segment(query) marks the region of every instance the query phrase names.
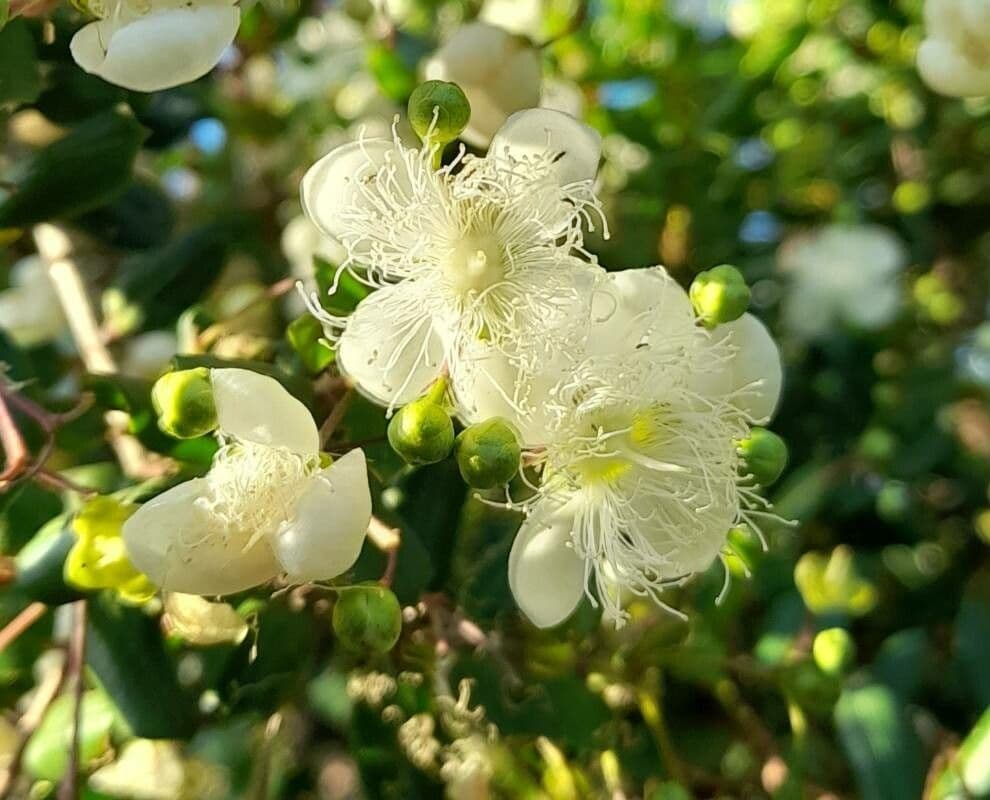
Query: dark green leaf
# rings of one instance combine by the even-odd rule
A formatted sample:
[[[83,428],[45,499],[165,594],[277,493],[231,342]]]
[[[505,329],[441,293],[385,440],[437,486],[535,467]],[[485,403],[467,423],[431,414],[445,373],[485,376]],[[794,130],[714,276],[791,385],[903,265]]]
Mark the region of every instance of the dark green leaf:
[[[41,90],[41,79],[34,40],[28,23],[22,19],[17,19],[5,25],[9,11],[9,0],[0,0],[0,107],[32,102],[37,98]]]
[[[835,708],[835,721],[840,741],[854,772],[862,800],[897,800],[920,797],[924,780],[922,755],[920,743],[908,720],[902,703],[890,689],[876,683],[858,688],[850,688],[843,692]]]
[[[53,218],[76,216],[113,200],[125,190],[131,179],[133,163],[146,133],[127,108],[119,108],[93,117],[73,129],[68,135],[43,149],[34,156],[23,179],[18,182],[16,190],[0,204],[0,228],[21,227]]]
[[[180,689],[172,661],[165,650],[156,620],[135,609],[116,604],[107,592],[90,598],[87,661],[135,735],[144,738],[176,738],[188,735],[192,731],[195,715],[191,699]]]

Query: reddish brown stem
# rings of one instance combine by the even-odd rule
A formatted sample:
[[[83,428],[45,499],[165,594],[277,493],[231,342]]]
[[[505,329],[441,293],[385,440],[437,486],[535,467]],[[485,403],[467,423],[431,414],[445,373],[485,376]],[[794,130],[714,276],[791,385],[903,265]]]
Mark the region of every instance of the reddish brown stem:
[[[79,794],[80,752],[79,746],[84,688],[84,669],[86,648],[87,604],[85,600],[80,600],[74,604],[74,620],[71,645],[69,671],[73,679],[74,701],[73,723],[69,766],[59,789],[58,800],[78,800]]]
[[[24,609],[0,631],[0,654],[27,630],[43,615],[47,608],[46,604],[39,602],[34,602]]]

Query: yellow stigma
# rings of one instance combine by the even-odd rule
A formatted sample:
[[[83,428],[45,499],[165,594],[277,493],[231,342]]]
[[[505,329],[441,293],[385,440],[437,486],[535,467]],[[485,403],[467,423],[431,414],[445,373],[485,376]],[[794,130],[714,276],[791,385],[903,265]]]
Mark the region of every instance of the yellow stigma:
[[[639,449],[655,444],[661,429],[661,424],[664,413],[664,407],[655,405],[635,412],[632,416],[628,435],[630,443],[634,448]]]
[[[495,236],[490,233],[470,234],[462,238],[452,247],[449,255],[443,265],[444,274],[454,290],[460,293],[481,292],[502,279],[504,275],[502,248]]]

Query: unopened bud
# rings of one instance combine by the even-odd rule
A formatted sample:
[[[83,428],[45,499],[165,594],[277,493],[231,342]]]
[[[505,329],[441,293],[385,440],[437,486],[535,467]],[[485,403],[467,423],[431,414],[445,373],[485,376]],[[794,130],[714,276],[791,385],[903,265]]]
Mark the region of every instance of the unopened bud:
[[[446,386],[445,381],[438,381],[428,394],[408,404],[398,411],[389,423],[387,434],[390,445],[408,464],[423,465],[439,462],[449,455],[454,445],[454,430],[452,420],[442,404],[442,399]]]
[[[456,439],[456,458],[461,475],[468,485],[477,489],[489,489],[505,484],[514,477],[520,467],[521,447],[516,432],[506,420],[496,417],[466,428]]]
[[[386,653],[394,647],[400,635],[402,626],[401,608],[393,592],[378,583],[369,583],[342,589],[333,610],[332,625],[338,640],[350,650],[359,651],[371,650],[376,653]]]
[[[176,438],[183,439],[194,438],[208,433],[217,427],[218,421],[209,370],[205,366],[168,373],[157,380],[152,390],[152,401],[158,416],[158,424],[161,430]]]
[[[751,428],[750,437],[738,443],[738,450],[743,459],[745,471],[753,476],[758,484],[765,487],[771,485],[779,478],[787,463],[788,457],[787,445],[781,437],[770,431],[760,427]]]
[[[691,285],[689,294],[691,302],[697,316],[706,327],[710,328],[736,320],[746,312],[750,301],[751,292],[739,270],[732,265],[720,265],[697,275]]]
[[[856,655],[856,645],[849,633],[844,628],[831,628],[819,632],[814,638],[812,652],[816,664],[823,673],[833,677],[839,677],[843,674],[853,665]]]
[[[457,84],[438,80],[430,80],[419,85],[410,96],[408,103],[408,116],[411,125],[421,139],[444,144],[454,141],[466,127],[471,115],[471,107],[465,94]]]

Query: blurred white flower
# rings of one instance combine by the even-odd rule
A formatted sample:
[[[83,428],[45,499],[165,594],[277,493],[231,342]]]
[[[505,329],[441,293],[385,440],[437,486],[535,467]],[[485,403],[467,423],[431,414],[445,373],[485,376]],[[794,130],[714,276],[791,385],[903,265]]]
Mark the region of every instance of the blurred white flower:
[[[240,8],[230,0],[121,0],[97,1],[89,7],[102,18],[85,26],[75,34],[70,44],[71,54],[79,66],[111,83],[137,91],[152,92],[195,81],[216,66],[225,50],[234,40],[240,21]]]
[[[67,327],[58,297],[49,277],[45,262],[38,256],[28,256],[14,264],[9,273],[10,288],[0,292],[0,327],[18,346],[31,347],[49,342],[58,337]]]
[[[178,339],[174,332],[159,330],[138,335],[126,342],[120,364],[121,374],[150,379],[158,378],[168,367],[170,361],[176,354],[178,347]]]
[[[484,148],[511,114],[540,104],[542,70],[539,53],[529,41],[482,21],[460,26],[426,63],[424,71],[426,79],[455,82],[463,90],[471,106],[470,122],[460,138],[472,145]]]
[[[750,316],[744,326],[756,325],[762,333],[745,342],[727,325],[709,332],[697,325],[687,295],[661,267],[610,274],[601,309],[589,334],[585,361],[561,376],[546,400],[546,446],[533,454],[542,465],[542,479],[535,498],[524,503],[527,514],[509,556],[509,582],[518,605],[541,628],[555,625],[570,615],[584,594],[603,606],[606,618],[623,623],[619,597],[624,591],[659,602],[662,590],[706,569],[722,552],[730,528],[745,521],[758,531],[758,519],[768,511],[742,470],[736,443],[746,437],[757,411],[772,413],[780,391],[781,360],[765,329]],[[769,359],[758,337],[764,336],[772,349]]]
[[[371,516],[371,503],[364,454],[356,448],[327,468],[320,468],[319,433],[307,409],[272,378],[242,369],[213,369],[211,373],[221,446],[207,475],[180,484],[144,504],[124,525],[123,535],[130,560],[162,590],[202,595],[227,595],[265,582],[283,573],[293,582],[329,579],[347,570],[358,557]]]
[[[532,38],[540,32],[544,17],[544,0],[486,0],[479,15],[480,20],[490,25],[498,27],[511,34]]]
[[[924,11],[926,37],[918,49],[917,62],[920,75],[932,89],[946,95],[961,97],[990,95],[990,0],[926,0]]]
[[[791,279],[784,298],[783,320],[786,327],[799,337],[814,339],[828,334],[835,326],[844,324],[870,330],[882,328],[895,318],[901,307],[901,288],[899,274],[906,264],[907,253],[899,239],[887,229],[873,225],[846,226],[831,225],[811,232],[795,236],[786,241],[778,253],[778,268]]]
[[[320,228],[343,243],[349,254],[344,266],[378,290],[362,301],[351,316],[342,318],[311,308],[338,341],[338,366],[373,400],[394,407],[419,396],[445,369],[450,373],[456,396],[473,364],[479,342],[526,371],[583,338],[598,268],[582,258],[582,227],[599,208],[591,187],[600,154],[600,138],[590,128],[559,112],[531,110],[514,115],[498,133],[486,158],[465,156],[438,171],[432,167],[433,148],[408,149],[395,140],[368,140],[338,147],[310,169],[302,184],[303,207]]]
[[[334,95],[364,71],[365,34],[361,25],[338,9],[330,9],[319,17],[307,17],[301,21],[293,44],[280,53],[277,63],[278,80],[277,87],[280,96],[294,102],[325,99]]]
[[[203,646],[225,643],[239,644],[248,634],[250,629],[245,621],[230,604],[210,602],[197,595],[172,592],[166,595],[164,607],[163,625],[169,634],[178,636],[190,643]]]

